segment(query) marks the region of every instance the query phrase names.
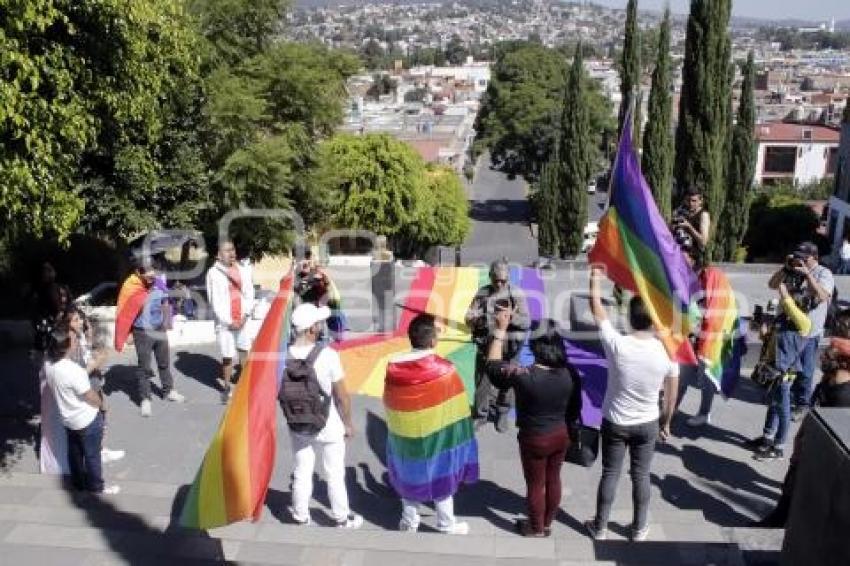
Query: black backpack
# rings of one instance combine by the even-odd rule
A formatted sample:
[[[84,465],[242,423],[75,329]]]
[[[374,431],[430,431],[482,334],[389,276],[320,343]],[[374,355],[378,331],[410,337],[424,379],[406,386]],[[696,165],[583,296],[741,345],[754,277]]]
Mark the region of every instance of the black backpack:
[[[290,429],[298,433],[312,435],[318,434],[324,427],[328,419],[331,401],[331,394],[325,392],[320,385],[314,366],[315,362],[322,350],[321,346],[315,345],[304,360],[287,357],[285,370],[278,397],[281,407]]]

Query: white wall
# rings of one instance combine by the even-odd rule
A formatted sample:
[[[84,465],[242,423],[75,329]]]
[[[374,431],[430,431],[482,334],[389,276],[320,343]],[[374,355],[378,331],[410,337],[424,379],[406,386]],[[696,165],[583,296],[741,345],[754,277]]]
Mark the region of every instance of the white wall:
[[[762,183],[766,147],[797,147],[797,153],[794,176],[794,182],[799,185],[810,183],[822,179],[826,174],[830,149],[838,146],[833,143],[801,143],[797,142],[787,143],[769,142],[771,143],[759,143],[758,149],[755,179],[755,183]]]

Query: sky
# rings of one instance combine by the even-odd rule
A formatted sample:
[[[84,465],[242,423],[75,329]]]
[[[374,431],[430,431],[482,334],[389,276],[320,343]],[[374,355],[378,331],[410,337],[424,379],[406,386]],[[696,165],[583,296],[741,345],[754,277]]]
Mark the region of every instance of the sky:
[[[779,19],[792,18],[811,20],[829,20],[832,16],[838,21],[845,19],[850,19],[850,0],[733,0],[733,16]],[[688,14],[690,4],[690,0],[669,0],[669,4],[674,13]],[[639,9],[662,9],[668,2],[667,0],[638,0]],[[625,8],[627,0],[593,0],[594,3],[614,7]]]

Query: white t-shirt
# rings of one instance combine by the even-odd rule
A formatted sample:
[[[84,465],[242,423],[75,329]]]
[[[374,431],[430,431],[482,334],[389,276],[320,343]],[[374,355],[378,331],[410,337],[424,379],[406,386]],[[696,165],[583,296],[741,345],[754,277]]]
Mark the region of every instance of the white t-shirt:
[[[344,379],[344,374],[339,354],[329,347],[325,346],[315,361],[314,366],[319,384],[325,392],[331,396],[331,401],[328,418],[325,427],[315,436],[315,440],[321,442],[335,442],[344,440],[345,429],[334,399],[332,393],[332,385]],[[290,346],[288,351],[293,358],[305,360],[314,346],[308,345],[306,346]]]
[[[54,395],[63,426],[72,430],[80,430],[91,424],[98,414],[98,409],[89,404],[83,397],[91,388],[89,377],[85,369],[69,359],[65,358],[55,363],[46,363],[47,381]]]
[[[844,241],[840,249],[840,258],[845,261],[850,260],[850,242]]]
[[[678,365],[670,359],[661,341],[656,338],[639,338],[629,335],[621,335],[608,319],[600,323],[600,335],[609,365],[607,387],[602,407],[603,417],[615,424],[626,426],[642,424],[659,419],[659,393],[667,376],[678,376]]]

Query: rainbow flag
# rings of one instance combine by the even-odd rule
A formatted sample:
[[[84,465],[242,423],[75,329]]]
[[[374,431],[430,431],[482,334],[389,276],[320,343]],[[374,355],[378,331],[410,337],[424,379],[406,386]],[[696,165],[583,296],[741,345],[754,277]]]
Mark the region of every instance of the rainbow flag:
[[[589,262],[604,266],[610,279],[620,286],[643,298],[663,343],[673,359],[681,363],[696,364],[696,358],[688,339],[688,312],[691,296],[699,290],[697,278],[688,264],[659,212],[640,169],[639,159],[632,145],[631,120],[626,120],[622,133],[617,157],[612,175],[608,210],[600,221],[597,239],[589,254]]]
[[[205,530],[248,518],[259,519],[267,492],[275,460],[277,397],[279,385],[285,366],[293,283],[291,274],[282,280],[279,290],[259,331],[228,406],[189,492],[180,517],[180,525]]]
[[[133,323],[143,308],[149,294],[149,289],[137,274],[133,273],[122,284],[117,301],[114,339],[114,347],[116,351],[121,352],[131,331]]]
[[[427,354],[419,357],[402,356],[388,364],[383,398],[388,429],[387,465],[390,482],[401,497],[410,500],[424,502],[443,499],[454,494],[460,485],[477,482],[479,474],[478,450],[464,384],[451,362],[433,354]]]
[[[443,328],[436,353],[452,362],[465,388],[470,406],[473,400],[474,388],[476,345],[472,344],[470,331],[463,322],[468,308],[478,288],[490,282],[487,268],[422,267],[418,269],[403,304],[401,316],[395,332],[350,339],[332,345],[340,354],[346,377],[346,384],[351,392],[377,397],[383,396],[385,376],[390,359],[411,349],[406,332],[414,315],[424,312],[434,315]],[[599,346],[565,340],[569,360],[581,377],[583,388],[583,422],[593,427],[601,423],[601,406],[607,382],[607,364]],[[522,290],[526,297],[531,321],[543,318],[545,301],[545,282],[537,269],[513,267],[510,271],[510,285]],[[520,354],[520,363],[530,364],[533,358],[526,343]]]
[[[717,268],[707,267],[701,275],[704,292],[704,300],[700,333],[697,342],[697,354],[704,367],[707,376],[718,390],[727,397],[731,395],[740,378],[742,357],[746,352],[746,326],[740,319],[734,292],[725,274]]]

